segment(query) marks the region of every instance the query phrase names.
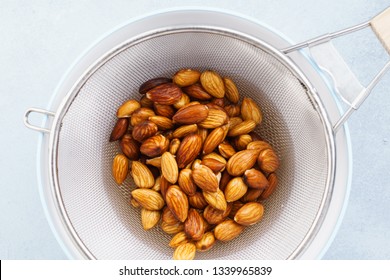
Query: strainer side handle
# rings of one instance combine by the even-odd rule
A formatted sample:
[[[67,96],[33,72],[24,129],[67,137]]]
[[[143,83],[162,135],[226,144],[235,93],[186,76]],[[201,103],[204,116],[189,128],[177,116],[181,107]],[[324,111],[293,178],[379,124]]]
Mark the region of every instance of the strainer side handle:
[[[309,48],[311,54],[318,66],[328,74],[333,80],[336,92],[339,94],[341,100],[346,103],[349,107],[334,125],[333,130],[335,133],[345,123],[354,111],[356,111],[371,93],[374,88],[385,74],[390,68],[390,61],[387,62],[366,87],[362,86],[348,66],[340,54],[332,44],[331,40],[357,31],[370,26],[373,32],[374,32],[385,49],[390,55],[390,8],[387,9],[369,21],[332,33],[326,34],[289,47],[282,50],[285,54],[305,48]]]
[[[25,126],[33,130],[45,133],[50,133],[50,129],[31,124],[29,117],[31,113],[37,113],[42,114],[48,116],[46,117],[50,116],[54,117],[55,116],[55,112],[53,112],[46,110],[38,108],[31,108],[27,109],[24,115],[24,119],[23,119]]]

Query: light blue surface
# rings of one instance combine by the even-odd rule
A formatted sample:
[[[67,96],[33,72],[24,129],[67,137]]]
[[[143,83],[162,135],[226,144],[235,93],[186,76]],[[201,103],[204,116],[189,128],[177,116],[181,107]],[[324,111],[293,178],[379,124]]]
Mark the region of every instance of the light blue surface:
[[[1,155],[0,160],[0,259],[62,259],[66,257],[48,226],[39,196],[36,169],[36,154],[39,134],[24,127],[22,117],[28,107],[47,107],[53,91],[64,73],[77,57],[98,38],[113,28],[134,17],[160,9],[182,6],[184,1],[37,1],[2,1],[0,13],[0,49],[2,54],[0,64],[0,107],[1,111],[0,126],[2,133],[0,140]],[[350,119],[349,125],[352,142],[353,168],[352,188],[349,203],[339,231],[324,258],[329,259],[390,259],[390,163],[390,77],[388,73],[364,104]],[[375,1],[362,0],[348,1],[316,1],[315,8],[312,1],[237,1],[199,1],[185,1],[187,6],[215,7],[234,11],[256,18],[298,42],[329,32],[341,29],[367,20],[390,5],[389,0]],[[363,84],[367,83],[389,57],[380,46],[374,37],[364,32],[335,43]]]

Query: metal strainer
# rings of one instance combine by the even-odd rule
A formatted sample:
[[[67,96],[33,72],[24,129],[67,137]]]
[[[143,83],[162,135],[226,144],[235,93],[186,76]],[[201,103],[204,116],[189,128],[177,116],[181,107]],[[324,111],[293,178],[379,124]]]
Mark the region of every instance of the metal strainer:
[[[126,100],[132,98],[139,99],[138,87],[145,81],[155,77],[165,76],[170,77],[180,68],[213,69],[223,76],[230,76],[236,83],[242,96],[250,96],[261,106],[264,116],[263,123],[257,132],[272,144],[281,160],[281,166],[278,172],[279,184],[275,193],[265,204],[265,215],[260,223],[247,229],[236,239],[227,243],[218,243],[211,251],[197,254],[197,259],[285,259],[302,257],[310,246],[323,225],[330,206],[336,178],[336,140],[331,118],[309,74],[304,72],[294,60],[294,55],[306,60],[305,56],[297,51],[284,40],[254,23],[230,14],[208,11],[191,11],[187,10],[162,13],[136,21],[114,33],[101,43],[98,51],[90,51],[81,68],[75,70],[69,89],[60,91],[58,98],[61,102],[54,113],[33,109],[26,112],[26,124],[34,129],[50,133],[43,136],[44,163],[42,169],[46,189],[45,202],[52,205],[49,215],[54,221],[58,236],[65,236],[67,250],[76,252],[77,257],[104,259],[172,259],[172,249],[167,246],[171,237],[157,228],[145,232],[140,224],[139,211],[129,206],[129,193],[134,188],[130,178],[119,188],[112,178],[111,169],[112,160],[119,150],[117,143],[108,142],[110,132],[116,121],[116,109]],[[28,121],[29,112],[42,112],[55,117],[46,121],[50,129],[32,126]],[[248,25],[268,31],[269,37],[260,38],[242,30]],[[142,25],[137,34],[130,37],[126,30],[133,32]],[[278,40],[279,46],[271,45],[271,40]],[[240,29],[234,25],[241,20]]]

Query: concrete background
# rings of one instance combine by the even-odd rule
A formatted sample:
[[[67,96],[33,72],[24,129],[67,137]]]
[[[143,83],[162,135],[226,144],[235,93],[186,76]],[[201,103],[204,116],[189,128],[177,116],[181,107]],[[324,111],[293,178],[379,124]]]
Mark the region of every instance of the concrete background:
[[[305,0],[293,1],[251,0],[199,1],[150,1],[114,0],[110,1],[1,0],[0,19],[0,126],[1,130],[0,145],[0,259],[62,259],[66,257],[54,237],[45,218],[38,191],[36,168],[36,160],[38,133],[23,127],[22,116],[28,107],[46,108],[56,86],[69,66],[83,51],[104,34],[133,17],[161,9],[188,6],[216,7],[229,10],[253,17],[273,27],[297,42],[366,21],[390,5],[390,0],[338,0],[316,1]],[[390,259],[390,112],[390,72],[375,89],[373,94],[351,118],[349,123],[353,152],[353,172],[352,189],[347,210],[339,231],[324,258],[329,259]],[[389,58],[373,37],[356,34],[355,40],[341,39],[336,44],[357,76],[365,85]]]

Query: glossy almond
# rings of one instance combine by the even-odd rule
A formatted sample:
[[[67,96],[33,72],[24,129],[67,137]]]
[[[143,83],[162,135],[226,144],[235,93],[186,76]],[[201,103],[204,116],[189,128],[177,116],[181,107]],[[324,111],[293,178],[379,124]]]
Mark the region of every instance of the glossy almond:
[[[274,150],[270,149],[266,149],[261,151],[258,157],[257,163],[261,170],[267,173],[271,173],[276,171],[279,167],[280,164],[279,159]]]
[[[145,163],[148,165],[155,166],[153,167],[161,168],[161,156],[157,157],[155,157],[150,159],[146,159]]]
[[[253,168],[251,169],[246,170],[243,176],[244,182],[251,188],[263,190],[268,187],[269,183],[267,179],[264,174],[260,171]]]
[[[200,104],[196,104],[194,105],[186,106],[178,110],[172,118],[172,119],[174,123],[183,124],[196,124],[201,122],[207,118],[209,111],[208,107],[205,105]]]
[[[199,130],[198,129],[197,124],[191,124],[187,125],[182,125],[176,129],[174,130],[173,135],[174,138],[182,138],[190,134],[195,133]]]
[[[240,105],[236,104],[231,104],[226,106],[225,105],[224,109],[229,117],[231,118],[235,117],[239,117],[241,113],[241,109]]]
[[[233,81],[233,80],[227,77],[223,78],[223,79],[225,87],[225,96],[230,102],[234,103],[238,103],[240,98],[240,96],[236,85]]]
[[[233,137],[245,134],[249,134],[251,132],[256,128],[256,124],[255,121],[251,120],[244,120],[244,121],[240,123],[229,129],[228,135],[229,137]]]
[[[167,206],[163,208],[162,213],[162,218],[161,216],[162,221],[166,223],[166,224],[173,225],[178,223],[181,222],[177,219],[169,208],[168,206]]]
[[[226,163],[224,163],[216,159],[210,158],[206,158],[201,161],[201,164],[206,166],[210,168],[214,173],[215,174],[216,174],[224,170],[225,168]]]
[[[262,193],[260,197],[260,200],[264,200],[269,198],[274,192],[278,184],[278,179],[276,174],[274,173],[270,173],[267,178],[269,183],[269,185]]]
[[[233,128],[235,126],[243,122],[243,120],[239,117],[233,117],[229,118],[229,130]]]
[[[183,93],[182,94],[182,95],[180,99],[175,103],[173,105],[174,108],[179,109],[184,107],[191,102],[190,98],[187,94]]]
[[[167,224],[166,222],[162,221],[160,225],[160,227],[165,233],[170,234],[176,234],[183,231],[184,229],[184,224],[180,222],[179,222],[175,224]]]
[[[208,203],[205,199],[202,192],[198,192],[198,190],[193,196],[189,196],[189,203],[191,207],[202,210],[203,209],[208,205]]]
[[[196,250],[196,246],[192,243],[189,242],[182,244],[177,247],[176,248],[173,255],[173,259],[176,260],[192,260],[195,258]]]
[[[228,159],[236,153],[235,149],[234,148],[229,142],[225,141],[224,141],[218,145],[218,150],[221,155],[225,158]]]
[[[214,208],[220,210],[225,211],[227,207],[227,203],[223,192],[219,189],[215,192],[211,192],[203,191],[203,195],[206,201]]]
[[[135,183],[137,187],[142,188],[152,188],[155,182],[154,176],[153,175],[149,168],[144,164],[138,161],[133,161],[132,163],[131,170],[131,174]]]
[[[154,102],[146,97],[147,96],[142,96],[142,97],[139,102],[140,102],[141,107],[144,108],[148,108],[153,109]]]
[[[176,158],[178,165],[179,168],[184,168],[196,158],[199,154],[202,148],[202,141],[201,137],[197,134],[190,134],[183,138],[183,139],[176,154]]]
[[[209,129],[213,129],[219,127],[228,122],[228,118],[227,113],[220,109],[209,108],[208,115],[205,119],[198,124],[198,126],[204,128]]]
[[[204,209],[203,216],[206,221],[210,224],[218,224],[225,220],[226,217],[228,217],[233,205],[232,203],[228,203],[227,206],[226,210],[222,211],[223,210],[218,210],[209,205]]]
[[[248,188],[247,192],[245,194],[240,200],[240,201],[244,202],[244,203],[253,201],[257,201],[263,191],[262,189],[258,189]]]
[[[186,195],[186,194],[177,187],[177,189],[174,185],[169,187],[166,193],[165,197],[167,205],[176,218],[181,222],[183,222],[187,219],[189,207],[188,199]]]
[[[129,161],[126,156],[122,154],[117,154],[113,160],[112,167],[112,171],[113,177],[116,183],[120,185],[121,184],[123,183],[127,176],[129,167]]]
[[[139,143],[135,140],[133,138],[130,133],[126,133],[121,139],[120,142],[119,142],[122,153],[126,155],[130,160],[136,160],[139,158],[140,152],[140,147]]]
[[[139,142],[142,142],[148,138],[156,134],[158,130],[158,128],[156,124],[150,121],[144,121],[134,126],[132,133],[132,137]]]
[[[227,185],[224,191],[225,198],[227,202],[230,202],[238,200],[242,197],[244,196],[248,189],[248,186],[246,185],[241,177],[236,177],[232,179],[231,179]]]
[[[272,146],[268,143],[264,141],[258,140],[250,142],[247,146],[247,149],[254,149],[259,150],[259,152],[266,149],[272,149]]]
[[[264,209],[263,205],[257,202],[249,202],[245,204],[237,211],[237,212],[234,217],[234,221],[239,224],[245,226],[249,226],[255,224],[261,220],[263,216],[264,210]]]
[[[148,230],[156,226],[160,219],[161,215],[161,214],[159,210],[150,210],[143,208],[141,210],[141,222],[144,229],[144,230]]]
[[[251,142],[252,142],[252,137],[248,134],[242,134],[244,135],[240,135],[234,138],[233,143],[235,148],[239,151],[246,149],[248,144]]]
[[[227,136],[228,130],[228,125],[224,125],[216,128],[211,131],[206,138],[203,144],[203,154],[208,154],[218,147],[218,145],[224,141],[226,136]]]
[[[196,100],[209,100],[213,98],[209,93],[207,93],[205,89],[204,90],[200,83],[197,83],[183,88],[182,89],[187,95]]]
[[[119,119],[118,119],[110,135],[110,137],[109,141],[111,142],[119,140],[127,131],[129,126],[129,119],[127,118],[121,118]]]
[[[153,190],[149,189],[141,188],[140,188],[133,190],[131,193],[132,197],[144,208],[150,210],[159,210],[163,208],[165,204],[164,200],[161,195],[161,194]]]
[[[219,188],[223,191],[224,191],[227,185],[233,177],[228,173],[226,169],[221,173],[221,179],[219,184]]]
[[[239,224],[232,220],[227,220],[217,225],[214,230],[215,239],[225,242],[229,241],[235,238],[242,233],[242,232],[245,228],[245,226]]]
[[[182,95],[182,92],[180,88],[176,85],[172,83],[165,83],[153,88],[146,93],[146,97],[153,101],[153,102],[164,105],[172,105],[179,101]]]
[[[159,135],[155,135],[146,139],[141,145],[140,148],[140,152],[145,155],[149,157],[158,157],[168,150],[169,144],[169,140],[164,136],[160,134]]]
[[[216,72],[211,70],[207,70],[202,73],[200,77],[200,81],[202,85],[203,88],[211,95],[216,98],[223,98],[225,94],[225,88],[223,80],[220,75]]]
[[[197,188],[197,187],[192,178],[192,170],[190,169],[182,169],[179,174],[178,181],[178,183],[183,192],[187,194],[189,196],[195,195]]]
[[[169,145],[169,152],[174,155],[176,154],[181,142],[180,143],[180,139],[176,138],[172,139]]]
[[[171,79],[163,77],[158,77],[149,80],[143,83],[139,88],[139,93],[141,94],[145,94],[150,90],[153,88],[166,83],[171,83],[172,81]]]
[[[189,239],[184,231],[182,231],[177,233],[172,237],[172,238],[169,243],[169,245],[171,248],[175,248],[182,244],[186,243],[190,241],[190,237]]]
[[[136,100],[132,99],[125,102],[118,108],[117,113],[117,117],[120,118],[127,118],[131,116],[133,112],[140,108],[141,106],[141,104]]]
[[[234,217],[237,212],[245,203],[241,201],[234,201],[232,204],[232,208],[228,216],[230,219],[234,219]]]
[[[161,172],[165,179],[172,184],[175,184],[177,181],[179,173],[178,166],[175,157],[169,152],[164,152],[161,158]]]
[[[157,176],[159,177],[155,178],[155,182],[152,188],[151,189],[155,191],[160,192],[161,188],[161,176]]]
[[[218,190],[219,184],[216,176],[210,168],[204,165],[200,165],[199,167],[195,168],[192,172],[192,178],[196,185],[204,191],[212,192],[216,192]]]
[[[246,97],[245,97],[242,102],[241,107],[241,114],[244,121],[247,120],[251,120],[255,122],[257,126],[258,125],[262,122],[262,117],[263,119],[262,113],[259,107],[253,99]]]
[[[170,119],[172,119],[172,118],[176,111],[175,110],[172,105],[166,105],[155,103],[154,102],[153,106],[155,114],[161,116],[166,117]]]
[[[204,234],[201,239],[195,242],[196,249],[199,251],[204,252],[209,250],[215,245],[216,241],[215,237],[213,232],[210,231],[205,233]]]
[[[140,108],[133,112],[133,113],[131,117],[130,122],[133,127],[139,124],[144,121],[147,121],[149,117],[154,116],[155,114],[153,110],[149,108]]]
[[[182,69],[180,70],[174,74],[173,78],[173,82],[179,86],[182,87],[188,86],[196,83],[199,79],[201,74],[199,71],[192,69]]]
[[[258,151],[256,150],[244,150],[238,152],[231,157],[229,159],[226,166],[227,171],[228,171],[231,176],[239,176],[243,175],[245,171],[253,167],[255,164],[257,160],[258,156]]]
[[[157,125],[158,129],[161,130],[168,130],[173,128],[174,126],[172,120],[169,118],[161,116],[152,116],[147,119],[149,120]]]
[[[202,218],[198,212],[198,211],[192,208],[188,210],[188,216],[185,222],[184,223],[184,231],[188,237],[192,239],[193,240],[200,240],[202,237],[204,233],[204,224]]]

